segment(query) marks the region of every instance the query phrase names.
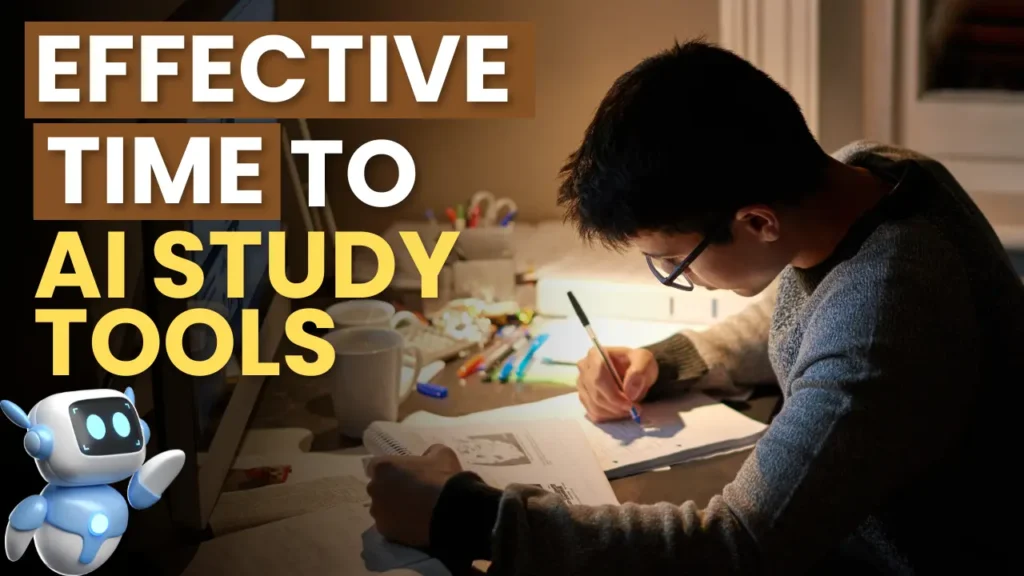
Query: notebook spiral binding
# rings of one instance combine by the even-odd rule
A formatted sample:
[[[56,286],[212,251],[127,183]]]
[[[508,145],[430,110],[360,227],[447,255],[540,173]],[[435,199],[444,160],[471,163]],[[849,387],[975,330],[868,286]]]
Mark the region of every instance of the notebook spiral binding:
[[[391,435],[378,429],[372,429],[372,437],[373,443],[383,452],[388,454],[406,456],[413,454]]]

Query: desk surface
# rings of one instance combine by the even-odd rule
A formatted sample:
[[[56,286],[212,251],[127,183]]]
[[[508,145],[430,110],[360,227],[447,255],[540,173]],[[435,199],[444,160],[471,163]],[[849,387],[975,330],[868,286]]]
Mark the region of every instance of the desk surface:
[[[330,395],[330,381],[325,378],[306,378],[287,373],[267,380],[250,424],[250,428],[270,428],[293,427],[309,429],[314,435],[312,451],[327,451],[358,445],[358,441],[341,437],[338,431]],[[650,472],[612,481],[612,486],[620,502],[643,503],[670,502],[679,504],[692,499],[702,506],[735,477],[749,450],[681,464],[664,471]],[[459,362],[452,362],[432,381],[449,387],[449,396],[441,400],[412,393],[400,407],[400,419],[422,409],[442,416],[456,416],[514,404],[533,402],[561,394],[575,393],[574,389],[563,386],[526,385],[520,390],[513,384],[483,383],[473,379],[461,385],[456,374]],[[745,403],[730,405],[757,420],[767,422],[779,398],[776,389],[767,389]],[[277,355],[300,353],[290,342],[284,341]]]

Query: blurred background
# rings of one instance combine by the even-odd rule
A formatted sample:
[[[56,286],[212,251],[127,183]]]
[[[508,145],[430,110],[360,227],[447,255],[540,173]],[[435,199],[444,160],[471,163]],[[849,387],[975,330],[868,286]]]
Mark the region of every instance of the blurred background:
[[[614,79],[642,59],[679,40],[702,36],[738,52],[765,70],[795,94],[823,146],[831,151],[854,139],[867,138],[908,146],[943,160],[964,183],[989,218],[1012,235],[1024,222],[1024,2],[1013,0],[654,0],[592,0],[444,1],[418,3],[390,0],[359,2],[282,1],[277,14],[281,20],[386,20],[399,13],[405,20],[525,20],[536,24],[536,116],[530,120],[466,121],[313,121],[310,126],[316,138],[342,138],[353,143],[379,137],[396,139],[411,151],[419,167],[416,193],[392,211],[372,210],[353,202],[344,177],[344,158],[328,173],[339,225],[382,231],[396,218],[420,218],[427,207],[437,211],[464,200],[481,188],[516,199],[522,220],[559,219],[554,192],[558,167],[578,143],[595,108]],[[376,183],[389,189],[396,177],[391,162],[380,161],[374,168]]]

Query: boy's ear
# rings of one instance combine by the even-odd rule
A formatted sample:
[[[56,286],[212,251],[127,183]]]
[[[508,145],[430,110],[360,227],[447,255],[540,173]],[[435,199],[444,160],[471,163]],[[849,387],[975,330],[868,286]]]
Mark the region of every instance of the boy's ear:
[[[9,420],[17,426],[26,430],[31,428],[31,423],[25,411],[17,405],[12,402],[3,399],[0,403],[0,409]]]
[[[130,387],[126,387],[124,394],[132,404],[134,407],[136,400],[134,390]]]

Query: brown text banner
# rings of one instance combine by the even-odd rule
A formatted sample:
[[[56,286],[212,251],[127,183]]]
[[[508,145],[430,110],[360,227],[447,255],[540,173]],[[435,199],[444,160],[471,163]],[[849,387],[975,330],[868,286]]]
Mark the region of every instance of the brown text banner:
[[[277,123],[55,123],[34,125],[34,219],[43,220],[279,220],[281,211],[281,130]]]
[[[25,28],[25,116],[32,119],[385,118],[526,118],[535,114],[534,25],[524,22],[31,22]]]

